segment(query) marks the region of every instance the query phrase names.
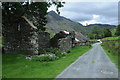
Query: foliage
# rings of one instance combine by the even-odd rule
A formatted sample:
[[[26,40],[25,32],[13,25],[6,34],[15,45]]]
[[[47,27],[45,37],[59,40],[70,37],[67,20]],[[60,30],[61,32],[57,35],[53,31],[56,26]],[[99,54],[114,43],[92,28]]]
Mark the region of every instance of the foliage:
[[[112,35],[112,34],[109,28],[104,28],[103,31],[103,37],[111,37]]]
[[[67,55],[63,57],[58,59],[59,60],[56,60],[48,62],[38,62],[30,60],[26,60],[25,57],[27,55],[23,54],[3,54],[2,57],[3,60],[2,61],[3,66],[2,69],[2,76],[5,76],[7,78],[54,78],[59,74],[72,63],[77,59],[83,54],[90,49],[88,46],[82,46],[74,48],[73,48],[69,54],[65,54]]]
[[[42,27],[46,25],[47,21],[46,17],[45,17],[47,13],[48,7],[53,4],[54,4],[58,7],[57,8],[58,13],[60,13],[58,9],[59,7],[63,7],[64,2],[59,2],[61,1],[57,2],[53,2],[52,0],[48,2],[47,1],[45,2],[30,2],[32,3],[26,2],[3,2],[2,5],[2,21],[5,28],[5,26],[8,27],[12,26],[16,23],[18,25],[20,25],[20,22],[24,21],[22,20],[22,16],[25,16],[32,21],[33,21],[34,25],[37,27],[38,31],[40,30],[45,31],[46,28]]]
[[[111,29],[112,35],[113,36],[117,36],[115,35],[116,31],[116,28],[118,27],[113,28],[115,29]]]
[[[111,37],[112,35],[112,34],[109,28],[99,28],[98,26],[94,26],[94,27],[89,35],[88,35],[90,39],[99,39],[107,37]]]
[[[37,23],[39,24],[34,24],[39,30],[39,28],[43,29],[43,26],[40,26],[45,24],[43,23],[46,23],[45,17],[44,17],[47,13],[46,14],[48,4],[44,2],[43,3],[39,3],[35,2],[37,3],[33,3],[29,4],[28,2],[3,2],[2,5],[2,16],[4,17],[2,17],[4,28],[5,26],[8,27],[15,25],[15,23],[18,25],[20,25],[20,22],[23,22],[22,17],[22,16],[26,16],[28,19],[32,19],[33,22],[33,17],[36,18],[36,23]],[[42,8],[44,9],[41,9]]]
[[[38,51],[38,55],[42,54],[46,54],[46,51],[43,49],[39,49]]]
[[[101,34],[102,29],[101,31],[98,26],[93,26],[93,28],[91,32],[88,36],[91,38],[89,39],[97,39],[101,38],[103,34]]]
[[[120,41],[107,41],[109,42],[104,42],[104,46],[109,49],[109,52],[114,55],[120,55]]]
[[[67,53],[70,53],[70,50],[68,50]]]
[[[115,35],[120,36],[120,25],[118,25],[116,29]]]
[[[52,61],[56,59],[56,57],[47,56],[43,56],[37,57],[39,56],[34,56],[32,60],[35,61],[44,62],[45,61],[49,62],[47,61]]]
[[[101,39],[104,40],[115,40],[120,39],[120,36],[115,36],[117,37],[108,37]]]
[[[59,50],[52,48],[50,49],[40,49],[38,52],[39,56],[41,54],[54,54],[58,57],[62,57],[63,55]]]

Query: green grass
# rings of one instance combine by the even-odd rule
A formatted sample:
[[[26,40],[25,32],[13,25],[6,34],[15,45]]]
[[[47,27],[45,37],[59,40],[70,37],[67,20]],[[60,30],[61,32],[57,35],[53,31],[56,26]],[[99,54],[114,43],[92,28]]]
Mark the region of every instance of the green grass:
[[[108,37],[101,39],[104,40],[111,40],[120,39],[120,36],[116,36],[118,37]]]
[[[102,40],[113,40],[120,39],[120,36],[113,36],[115,37],[110,37],[102,38]],[[89,41],[94,41],[99,39],[92,39]]]
[[[67,54],[61,58],[58,59],[58,60],[47,62],[39,62],[27,60],[25,58],[25,54],[3,54],[3,69],[2,67],[3,73],[3,77],[8,78],[54,78],[59,74],[72,63],[84,53],[88,51],[91,47],[87,46],[83,46],[79,47],[76,47],[69,51],[71,52],[68,54]]]
[[[102,43],[102,46],[105,51],[113,63],[115,63],[115,64],[119,71],[120,71],[120,62],[119,64],[120,60],[119,57],[120,59],[120,41],[116,42],[114,41],[112,42],[106,42]]]

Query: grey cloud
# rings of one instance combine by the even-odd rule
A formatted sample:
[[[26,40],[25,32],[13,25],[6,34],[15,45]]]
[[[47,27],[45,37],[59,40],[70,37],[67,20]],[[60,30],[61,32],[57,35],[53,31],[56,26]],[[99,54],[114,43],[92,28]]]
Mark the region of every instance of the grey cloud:
[[[114,2],[100,2],[102,3],[94,2],[69,2],[67,3],[66,3],[64,7],[61,9],[60,8],[61,14],[61,15],[71,19],[71,20],[78,21],[82,21],[93,20],[92,14],[93,15],[99,15],[100,18],[99,18],[95,20],[103,23],[107,22],[105,23],[112,23],[113,20],[114,24],[116,24],[118,19],[117,20],[118,16],[118,3]],[[67,15],[66,13],[67,11]]]

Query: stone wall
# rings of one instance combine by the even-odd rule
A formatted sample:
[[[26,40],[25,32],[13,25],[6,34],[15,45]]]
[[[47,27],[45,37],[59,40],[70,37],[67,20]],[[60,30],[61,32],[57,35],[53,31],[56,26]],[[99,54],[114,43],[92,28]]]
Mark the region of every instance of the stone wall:
[[[73,43],[72,43],[75,39],[75,34],[72,34],[75,32],[70,32],[70,34],[65,34],[65,33],[61,31],[55,35],[50,41],[51,47],[56,48],[63,52],[65,52],[69,50],[73,47]]]
[[[72,38],[69,36],[67,36],[67,37],[59,39],[58,44],[58,49],[63,52],[65,52],[71,49],[72,47]]]
[[[89,46],[90,44],[89,40],[88,42],[83,42],[77,44],[80,46]]]
[[[38,45],[39,49],[45,49],[50,47],[50,34],[47,32],[39,32],[38,35]]]
[[[3,39],[2,44],[4,48],[2,49],[5,49],[1,51],[4,51],[4,53],[13,53],[20,52],[20,48],[19,50],[20,46],[20,42],[21,36],[20,38],[20,33],[17,28],[16,26],[18,25],[14,24],[14,26],[10,26],[6,27],[8,26],[3,26],[3,32],[2,30],[3,35]]]
[[[3,49],[4,53],[24,53],[33,54],[37,54],[38,52],[38,42],[37,44],[38,39],[37,36],[38,36],[34,28],[32,28],[32,27],[24,18],[23,21],[18,23],[16,23],[10,26],[3,26],[3,32],[2,30],[3,36]]]
[[[57,48],[58,46],[59,39],[65,38],[69,35],[64,33],[65,32],[60,31],[59,33],[55,34],[55,35],[50,41],[50,46],[54,48]]]

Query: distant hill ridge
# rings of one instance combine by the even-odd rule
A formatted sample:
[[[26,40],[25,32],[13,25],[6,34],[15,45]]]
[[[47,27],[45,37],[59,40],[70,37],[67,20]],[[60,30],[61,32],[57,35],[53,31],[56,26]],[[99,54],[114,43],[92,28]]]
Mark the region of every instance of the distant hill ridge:
[[[102,28],[106,27],[110,29],[112,29],[116,27],[115,25],[105,24],[91,24],[84,27],[87,27],[98,26]]]

